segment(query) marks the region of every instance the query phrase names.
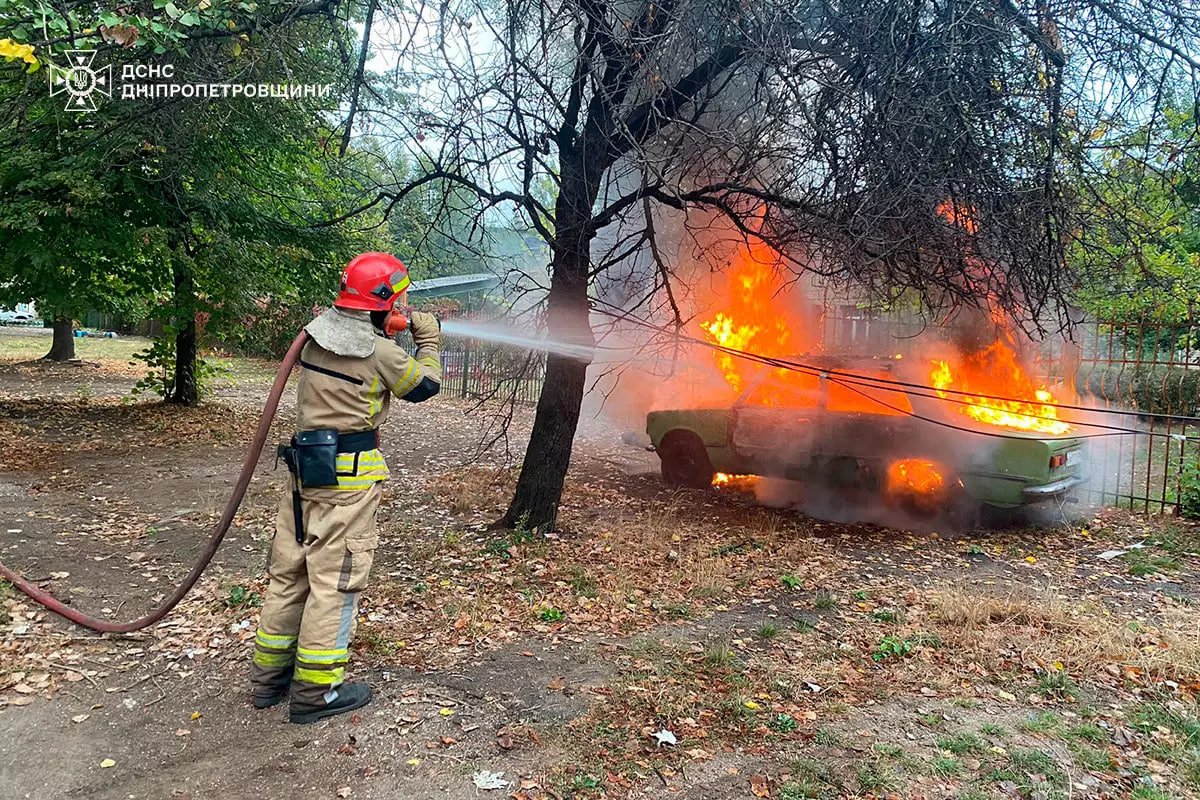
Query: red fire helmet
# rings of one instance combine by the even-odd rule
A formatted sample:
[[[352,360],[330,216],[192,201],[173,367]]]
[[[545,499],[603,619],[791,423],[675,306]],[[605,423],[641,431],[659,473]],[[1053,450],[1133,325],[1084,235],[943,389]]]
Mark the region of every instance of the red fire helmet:
[[[397,258],[390,254],[381,252],[367,252],[357,256],[348,263],[342,275],[339,294],[334,304],[338,308],[373,311],[386,311],[391,309],[398,295],[409,287],[410,283],[406,266]]]

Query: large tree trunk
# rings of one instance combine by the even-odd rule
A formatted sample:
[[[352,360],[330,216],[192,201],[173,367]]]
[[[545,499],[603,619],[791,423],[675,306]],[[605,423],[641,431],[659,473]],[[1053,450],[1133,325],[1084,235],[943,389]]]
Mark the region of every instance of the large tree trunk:
[[[587,364],[578,360],[551,354],[548,358],[544,386],[540,395],[533,427],[513,499],[501,523],[506,527],[522,527],[527,529],[552,530],[557,524],[557,512],[568,469],[585,387]]]
[[[51,349],[43,358],[47,360],[62,362],[71,360],[75,358],[75,347],[73,327],[73,321],[69,318],[56,317],[53,321],[53,332]]]
[[[552,354],[548,356],[544,384],[540,394],[530,439],[512,501],[500,524],[510,527],[521,526],[530,529],[554,529],[585,389],[587,362]],[[585,225],[566,230],[560,225],[547,308],[547,328],[550,339],[592,346],[595,341],[590,327],[587,295],[590,237]]]
[[[199,391],[197,381],[197,334],[193,302],[194,292],[194,284],[190,269],[186,266],[177,264],[174,270],[174,283],[177,329],[175,355],[174,384],[169,402],[184,405],[196,405],[199,401]]]
[[[554,529],[585,389],[587,362],[552,354],[548,358],[544,385],[540,394],[533,427],[514,495],[501,524],[511,527],[521,525],[527,529],[548,530]],[[606,164],[602,159],[583,155],[605,151],[602,146],[586,144],[578,149],[572,148],[562,160],[559,195],[556,202],[551,285],[547,305],[547,328],[550,339],[593,347],[595,343],[589,320],[588,291],[590,276],[590,244],[593,237],[592,211]]]

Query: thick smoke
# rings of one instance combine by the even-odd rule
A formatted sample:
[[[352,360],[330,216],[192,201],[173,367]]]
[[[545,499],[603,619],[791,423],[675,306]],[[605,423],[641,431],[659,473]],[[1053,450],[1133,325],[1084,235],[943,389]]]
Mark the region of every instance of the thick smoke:
[[[853,293],[831,293],[803,274],[797,276],[771,248],[710,221],[702,230],[687,230],[669,255],[673,290],[667,304],[661,287],[647,300],[636,285],[640,279],[653,286],[653,264],[630,268],[620,293],[610,295],[639,319],[651,318],[668,328],[678,308],[681,336],[734,349],[811,365],[815,370],[784,370],[603,317],[596,320],[604,349],[592,371],[597,389],[588,400],[631,431],[643,431],[649,411],[711,409],[729,412],[729,448],[752,467],[757,479],[728,481],[721,490],[753,490],[759,502],[841,522],[867,522],[908,527],[969,527],[979,521],[961,476],[987,471],[1022,425],[1050,438],[1072,432],[1069,425],[1055,419],[1054,398],[1075,399],[1066,386],[1037,378],[1033,363],[1036,348],[1000,315],[985,308],[941,320],[922,319],[918,308],[873,315]],[[1021,399],[1021,403],[992,403],[990,395]],[[927,388],[901,389],[894,381]]]

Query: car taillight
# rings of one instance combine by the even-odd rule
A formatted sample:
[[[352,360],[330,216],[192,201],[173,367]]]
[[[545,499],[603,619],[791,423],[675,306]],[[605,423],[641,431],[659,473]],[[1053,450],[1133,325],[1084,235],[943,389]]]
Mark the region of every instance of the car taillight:
[[[1062,466],[1066,464],[1067,458],[1065,454],[1061,454],[1050,457],[1049,464],[1050,469],[1054,469]]]

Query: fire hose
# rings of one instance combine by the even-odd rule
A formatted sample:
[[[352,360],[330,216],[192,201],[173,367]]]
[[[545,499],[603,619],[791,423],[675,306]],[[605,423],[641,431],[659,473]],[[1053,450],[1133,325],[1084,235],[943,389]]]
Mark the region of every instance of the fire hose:
[[[161,620],[176,607],[195,585],[209,565],[225,536],[243,499],[269,432],[290,373],[309,337],[306,331],[301,331],[291,344],[279,368],[265,404],[237,481],[220,519],[209,538],[203,551],[184,580],[168,598],[146,615],[128,622],[118,623],[93,617],[72,608],[0,563],[0,575],[32,600],[53,612],[81,626],[103,633],[128,633],[146,628]]]

